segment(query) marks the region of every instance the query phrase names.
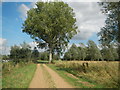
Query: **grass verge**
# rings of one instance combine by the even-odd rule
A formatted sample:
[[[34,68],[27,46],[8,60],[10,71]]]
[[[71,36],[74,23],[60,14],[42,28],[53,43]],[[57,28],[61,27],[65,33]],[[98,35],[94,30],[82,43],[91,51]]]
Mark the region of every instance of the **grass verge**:
[[[28,88],[29,84],[31,81],[33,76],[36,69],[36,64],[29,64],[27,65],[22,67],[16,68],[13,69],[13,70],[6,74],[4,75],[3,73],[2,80],[2,88]]]
[[[48,66],[55,71],[68,82],[70,83],[68,84],[70,84],[76,88],[104,88],[100,85],[95,84],[97,83],[91,83],[84,79],[82,79],[78,77],[76,77],[69,73],[63,70],[60,70],[60,67],[57,67],[53,64],[49,64],[46,66]]]
[[[107,62],[105,61],[60,61],[62,62],[57,62],[56,61],[55,66],[58,67],[58,71],[64,71],[70,73],[75,76],[81,79],[81,80],[88,81],[90,83],[96,84],[96,85],[101,87],[101,86],[105,88],[118,88],[119,84],[118,83],[119,76],[118,72],[119,70],[118,65],[119,67],[119,62],[111,61],[112,62],[108,61]],[[85,65],[85,63],[88,63],[88,65]],[[98,88],[97,86],[96,88]]]

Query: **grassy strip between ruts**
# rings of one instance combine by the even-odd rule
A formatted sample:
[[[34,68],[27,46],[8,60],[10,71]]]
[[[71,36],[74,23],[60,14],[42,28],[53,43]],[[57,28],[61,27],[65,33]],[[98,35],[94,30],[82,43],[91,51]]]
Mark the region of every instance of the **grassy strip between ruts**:
[[[25,66],[17,68],[15,68],[11,71],[9,71],[11,72],[5,75],[3,75],[2,82],[2,88],[28,88],[29,85],[34,75],[36,68],[36,64],[30,63],[32,64],[29,64]]]
[[[51,88],[56,88],[54,81],[53,81],[51,76],[48,72],[43,65],[42,63],[41,66],[43,73],[45,81],[46,81],[46,85],[50,86],[48,87]]]
[[[71,74],[65,71],[59,69],[61,68],[57,67],[53,64],[49,64],[46,66],[48,66],[55,71],[68,82],[70,83],[68,84],[72,84],[71,85],[76,87],[77,88],[104,88],[100,85],[95,84],[97,83],[90,83],[89,81],[82,79],[78,77],[75,78],[71,76]],[[68,73],[69,75],[70,76],[67,75]],[[87,84],[87,85],[86,86],[86,84]],[[89,85],[89,86],[88,87],[88,85]]]

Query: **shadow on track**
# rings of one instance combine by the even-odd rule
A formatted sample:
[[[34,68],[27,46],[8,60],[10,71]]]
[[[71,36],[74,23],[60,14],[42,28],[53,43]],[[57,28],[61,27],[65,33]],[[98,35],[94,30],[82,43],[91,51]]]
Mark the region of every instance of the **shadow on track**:
[[[49,62],[50,61],[38,60],[34,63],[39,64],[48,64]]]

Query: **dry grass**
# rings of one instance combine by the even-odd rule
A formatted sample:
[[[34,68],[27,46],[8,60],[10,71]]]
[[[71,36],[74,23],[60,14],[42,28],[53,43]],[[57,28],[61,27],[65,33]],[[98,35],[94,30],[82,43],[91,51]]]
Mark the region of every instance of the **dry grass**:
[[[60,61],[62,62],[58,62],[54,65],[61,67],[61,69],[65,70],[73,74],[78,77],[86,79],[91,82],[93,82],[103,85],[104,87],[108,87],[111,88],[116,87],[114,88],[118,87],[118,78],[119,62],[117,61],[113,61],[107,62],[109,61],[105,62],[107,61]],[[83,64],[84,62],[88,62],[88,68],[86,65],[84,68]]]

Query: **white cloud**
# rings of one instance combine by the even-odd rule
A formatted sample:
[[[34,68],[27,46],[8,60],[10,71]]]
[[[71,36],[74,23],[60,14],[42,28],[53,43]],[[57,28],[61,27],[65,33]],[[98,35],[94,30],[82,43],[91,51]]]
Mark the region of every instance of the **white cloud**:
[[[30,46],[33,51],[34,47],[37,47],[37,43],[35,42],[31,42],[27,44],[31,45]],[[39,52],[44,52],[46,50],[44,49],[37,48]]]
[[[0,54],[5,55],[5,54],[9,54],[10,52],[10,47],[7,46],[7,40],[2,38],[0,38]]]
[[[24,21],[26,19],[27,15],[27,11],[29,11],[31,7],[32,8],[36,8],[36,7],[35,3],[36,5],[37,0],[36,1],[36,2],[31,2],[31,4],[27,6],[28,5],[22,4],[20,5],[18,9],[18,12],[20,12],[20,19],[21,17]]]
[[[36,8],[36,2],[32,2],[30,5],[31,8]]]
[[[21,4],[18,9],[19,13],[20,11],[20,16],[24,21],[27,16],[27,11],[31,10],[30,9],[29,7],[24,4]]]
[[[7,41],[6,39],[0,38],[0,46],[5,45]]]
[[[99,32],[101,27],[105,26],[104,25],[105,17],[106,19],[105,15],[102,14],[100,10],[100,5],[99,7],[98,3],[94,2],[69,2],[68,4],[73,8],[76,16],[77,21],[76,23],[80,32],[78,32],[78,34],[73,37],[72,40],[84,40],[88,39],[95,33]]]
[[[34,47],[37,47],[37,43],[35,42],[31,42],[27,44],[31,45],[30,46],[33,51]]]

